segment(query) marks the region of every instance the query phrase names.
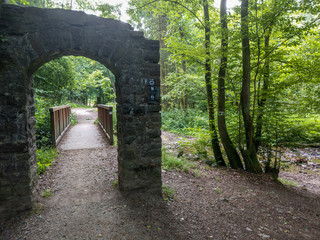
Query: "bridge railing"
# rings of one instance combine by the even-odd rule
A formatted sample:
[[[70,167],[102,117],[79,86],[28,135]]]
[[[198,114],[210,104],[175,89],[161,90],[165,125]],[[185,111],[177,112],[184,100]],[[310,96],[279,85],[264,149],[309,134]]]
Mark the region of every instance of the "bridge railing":
[[[114,142],[113,137],[113,107],[105,105],[99,104],[97,105],[98,111],[98,122],[100,126],[104,132],[106,136],[109,141],[110,145],[113,145]]]
[[[71,123],[71,107],[68,105],[63,105],[65,106],[60,106],[49,108],[51,121],[51,127],[52,141],[54,146],[57,146],[66,132],[69,127],[70,127]]]

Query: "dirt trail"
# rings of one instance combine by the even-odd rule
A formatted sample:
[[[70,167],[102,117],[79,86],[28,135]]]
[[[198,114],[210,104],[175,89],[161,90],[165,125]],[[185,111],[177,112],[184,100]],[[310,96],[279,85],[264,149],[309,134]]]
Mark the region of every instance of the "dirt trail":
[[[201,175],[196,177],[190,173],[175,171],[163,171],[162,182],[174,190],[174,200],[166,202],[162,200],[142,195],[128,197],[121,195],[115,184],[117,177],[117,153],[116,148],[108,145],[104,146],[105,140],[93,122],[96,117],[96,112],[90,109],[77,112],[79,121],[79,125],[88,123],[90,131],[97,131],[95,136],[99,139],[98,146],[94,144],[92,148],[80,149],[74,149],[72,136],[65,139],[60,146],[69,146],[70,150],[66,147],[60,151],[60,156],[56,163],[39,182],[39,192],[49,188],[54,195],[50,197],[39,197],[38,201],[33,212],[21,217],[11,224],[7,225],[0,235],[1,240],[27,239],[32,240],[53,239],[115,239],[137,240],[146,239],[184,239],[212,239],[216,240],[235,239],[239,240],[276,239],[320,239],[320,195],[295,188],[286,187],[274,183],[267,175],[255,175],[242,171],[237,171],[225,168],[210,168],[203,166]],[[83,141],[91,138],[81,137]],[[68,134],[77,128],[73,127]],[[94,142],[90,140],[86,146]]]

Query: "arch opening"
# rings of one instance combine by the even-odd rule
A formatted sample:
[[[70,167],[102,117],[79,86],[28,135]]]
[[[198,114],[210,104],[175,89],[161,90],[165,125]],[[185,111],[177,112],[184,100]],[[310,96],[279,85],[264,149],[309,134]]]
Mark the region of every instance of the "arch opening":
[[[49,108],[58,106],[69,105],[73,108],[82,107],[97,107],[97,104],[102,104],[112,106],[114,110],[113,118],[114,120],[114,129],[116,133],[116,89],[115,85],[116,79],[115,75],[103,65],[96,61],[83,57],[65,56],[50,61],[41,66],[33,75],[30,79],[33,83],[34,92],[36,124],[36,141],[37,149],[50,147],[54,145],[51,134],[51,124]],[[75,124],[75,118],[71,118],[73,121]]]

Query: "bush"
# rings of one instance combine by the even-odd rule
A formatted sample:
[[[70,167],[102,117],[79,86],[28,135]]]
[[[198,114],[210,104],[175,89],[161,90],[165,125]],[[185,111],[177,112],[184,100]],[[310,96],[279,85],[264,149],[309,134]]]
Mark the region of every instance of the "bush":
[[[50,115],[49,111],[50,103],[44,99],[35,97],[35,101],[36,113],[35,111],[36,124],[35,128],[36,134],[36,141],[37,147],[38,149],[52,147],[51,128]]]
[[[53,160],[57,157],[57,153],[55,149],[51,148],[50,149],[46,149],[42,148],[44,149],[38,149],[37,152],[37,172],[39,175],[44,173],[47,168],[51,165]]]
[[[184,134],[191,135],[189,134],[193,132],[188,130],[191,128],[197,128],[208,129],[208,120],[207,113],[199,110],[193,109],[184,110],[178,109],[173,109],[173,110],[162,112],[162,128],[165,130],[176,133],[180,134]]]

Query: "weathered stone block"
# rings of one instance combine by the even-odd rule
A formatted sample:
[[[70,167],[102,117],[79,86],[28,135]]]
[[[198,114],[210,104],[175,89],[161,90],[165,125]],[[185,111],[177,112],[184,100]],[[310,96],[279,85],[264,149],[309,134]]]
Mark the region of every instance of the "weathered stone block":
[[[151,51],[146,50],[144,56],[144,60],[151,63],[158,63],[160,58],[160,56],[159,52]]]

